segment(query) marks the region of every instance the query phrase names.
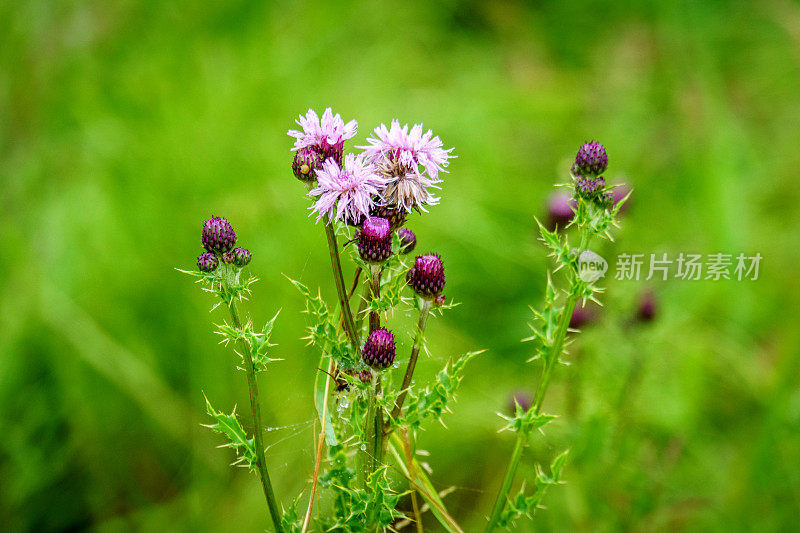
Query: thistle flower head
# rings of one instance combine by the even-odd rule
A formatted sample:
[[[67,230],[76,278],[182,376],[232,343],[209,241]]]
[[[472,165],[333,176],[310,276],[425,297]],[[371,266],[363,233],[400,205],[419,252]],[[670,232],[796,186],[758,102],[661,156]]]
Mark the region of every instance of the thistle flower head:
[[[428,298],[435,297],[441,293],[445,284],[445,276],[443,264],[441,258],[435,254],[424,254],[416,257],[414,266],[408,272],[406,278],[408,285],[419,295]]]
[[[302,181],[314,181],[316,178],[316,171],[321,165],[322,160],[320,154],[313,148],[307,146],[296,151],[292,165],[293,172],[296,178]]]
[[[416,245],[416,237],[413,231],[407,228],[401,228],[397,230],[397,231],[400,242],[400,252],[405,255],[412,252]]]
[[[364,222],[361,229],[358,234],[357,245],[360,257],[366,262],[375,263],[380,263],[388,259],[391,255],[392,234],[390,225],[387,219],[379,217],[369,217]]]
[[[232,262],[234,265],[241,267],[245,266],[251,262],[252,256],[251,252],[245,248],[238,247],[233,250],[234,258]]]
[[[342,220],[347,223],[358,224],[363,217],[367,217],[374,204],[374,197],[378,196],[384,182],[376,173],[372,165],[365,163],[363,155],[348,154],[345,159],[343,168],[339,166],[333,158],[326,159],[321,169],[317,171],[317,187],[309,191],[309,196],[318,196],[316,203],[310,208],[317,213],[317,221],[327,216],[331,220]]]
[[[574,163],[572,167],[572,174],[575,176],[582,176],[593,177],[601,175],[606,169],[608,164],[608,159],[605,147],[601,144],[595,141],[591,141],[583,144],[579,149],[576,155]]]
[[[378,328],[370,333],[364,346],[362,352],[362,360],[369,366],[377,370],[381,370],[390,367],[394,361],[395,355],[395,340],[392,334],[389,330],[382,328]]]
[[[218,254],[222,254],[232,249],[236,241],[236,235],[232,226],[225,218],[219,217],[213,217],[204,223],[202,234],[202,244],[207,251]]]
[[[385,177],[387,184],[383,192],[384,205],[395,206],[406,211],[413,209],[424,209],[424,205],[435,205],[440,200],[432,195],[431,188],[438,188],[439,172],[445,172],[451,158],[456,157],[450,154],[453,149],[444,149],[442,141],[429,130],[423,133],[423,124],[416,124],[409,130],[408,124],[401,126],[397,120],[393,120],[388,128],[383,123],[374,130],[375,137],[367,138],[369,145],[362,147],[368,160],[376,166],[380,174]]]
[[[322,161],[332,157],[341,166],[344,141],[355,136],[357,129],[357,123],[355,119],[345,124],[339,113],[333,115],[331,108],[327,108],[320,119],[314,110],[309,109],[305,116],[300,115],[296,122],[303,130],[289,130],[287,134],[296,139],[293,150],[297,151],[303,148],[312,148],[319,154]]]
[[[218,265],[218,260],[216,256],[212,253],[208,252],[204,252],[198,256],[197,261],[197,266],[199,271],[208,273],[215,271]]]

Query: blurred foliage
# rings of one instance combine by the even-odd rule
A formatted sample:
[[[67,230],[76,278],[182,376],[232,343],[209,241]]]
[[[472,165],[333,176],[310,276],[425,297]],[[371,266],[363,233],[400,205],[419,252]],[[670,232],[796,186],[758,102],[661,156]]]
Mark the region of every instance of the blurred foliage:
[[[598,253],[759,252],[765,257],[757,282],[653,282],[661,308],[653,324],[633,324],[636,294],[646,283],[609,281],[602,317],[571,348],[572,367],[558,369],[548,400],[563,413],[528,450],[519,478],[536,479],[535,467],[571,445],[570,457],[534,522],[542,530],[785,530],[794,528],[800,500],[800,310],[799,246],[800,7],[793,0],[676,2],[580,1],[312,2],[189,2],[32,0],[0,3],[0,521],[6,530],[189,531],[265,530],[270,522],[257,482],[230,468],[231,451],[214,449],[202,391],[221,405],[247,407],[247,391],[230,352],[215,344],[209,298],[173,267],[191,268],[200,248],[200,224],[212,214],[228,217],[254,255],[251,268],[259,278],[249,308],[258,324],[283,309],[272,338],[279,361],[261,378],[270,465],[278,494],[286,506],[310,476],[313,459],[313,376],[319,357],[304,344],[303,300],[281,273],[316,287],[333,303],[323,231],[308,218],[302,187],[291,177],[288,130],[298,113],[328,106],[360,123],[359,142],[381,121],[423,121],[457,151],[438,206],[409,220],[422,249],[439,251],[447,263],[447,294],[464,304],[433,323],[417,380],[433,376],[452,355],[483,347],[490,349],[468,367],[454,415],[419,438],[438,487],[455,487],[444,501],[467,531],[480,530],[500,482],[513,435],[495,432],[512,390],[530,387],[539,368],[527,363],[527,305],[542,301],[547,253],[535,242],[536,222],[553,184],[565,178],[574,149],[591,137],[609,147],[611,181],[629,181],[635,189],[618,241]],[[404,354],[412,339],[398,338]]]

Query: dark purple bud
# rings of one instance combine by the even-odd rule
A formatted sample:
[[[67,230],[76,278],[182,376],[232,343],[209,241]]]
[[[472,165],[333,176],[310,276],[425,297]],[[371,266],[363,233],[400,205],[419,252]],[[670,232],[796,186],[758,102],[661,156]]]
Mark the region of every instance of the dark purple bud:
[[[434,299],[434,305],[435,307],[439,307],[443,306],[446,302],[446,298],[444,294],[438,294]]]
[[[572,174],[576,176],[595,177],[600,175],[606,170],[608,163],[608,159],[605,147],[601,144],[593,141],[582,144],[576,155],[574,163],[572,167]]]
[[[556,192],[551,195],[548,200],[548,228],[552,231],[558,227],[563,228],[567,226],[574,216],[574,210],[576,206],[576,201],[568,194],[561,192]]]
[[[622,183],[615,186],[611,188],[610,193],[612,198],[613,206],[615,206],[621,202],[632,190],[630,186],[626,183]],[[624,203],[620,209],[619,213],[622,213],[627,210],[630,206],[631,202],[631,198],[627,198],[629,199]]]
[[[316,175],[315,171],[320,168],[322,160],[316,150],[307,146],[296,151],[292,165],[292,169],[295,176],[302,181],[312,181],[316,179]]]
[[[399,228],[404,224],[408,214],[408,212],[401,208],[394,206],[387,206],[375,205],[370,212],[371,216],[376,216],[384,218],[388,220],[393,231]]]
[[[365,370],[361,370],[358,374],[358,377],[362,383],[369,383],[372,381],[373,377],[372,372],[367,369],[363,369]]]
[[[508,409],[511,414],[516,414],[516,403],[520,406],[523,411],[528,411],[532,405],[533,397],[528,391],[520,390],[514,391],[509,399]]]
[[[395,357],[395,340],[391,332],[383,328],[378,328],[370,333],[364,346],[362,352],[362,360],[369,366],[377,370],[385,369],[393,364]]]
[[[416,237],[413,231],[409,229],[405,228],[401,228],[397,230],[400,243],[400,252],[405,255],[412,252],[416,245]]]
[[[218,260],[216,256],[212,253],[208,252],[204,252],[198,256],[197,261],[197,266],[200,271],[208,273],[213,272],[217,268],[218,264]]]
[[[217,217],[213,217],[205,222],[202,233],[202,244],[207,251],[218,254],[222,254],[232,249],[236,241],[236,235],[231,225],[225,218]]]
[[[222,262],[230,264],[234,263],[235,259],[235,252],[232,250],[222,254]]]
[[[598,313],[594,306],[588,304],[584,306],[579,305],[574,308],[569,324],[569,328],[574,329],[578,329],[585,325],[588,325],[596,321],[598,317]]]
[[[605,196],[603,192],[605,187],[605,180],[601,177],[594,178],[576,177],[575,180],[575,190],[577,195],[587,200],[599,199],[605,202]]]
[[[242,267],[250,263],[252,256],[250,251],[245,248],[238,247],[233,250],[234,258],[233,263],[237,266]]]
[[[651,322],[656,316],[658,308],[658,304],[654,293],[650,289],[641,294],[638,302],[637,319],[642,322]]]
[[[380,263],[388,259],[391,255],[391,245],[392,237],[391,228],[388,220],[380,217],[369,217],[364,222],[361,229],[358,234],[357,245],[360,257],[366,262],[375,263]]]
[[[441,258],[435,254],[426,254],[416,257],[414,266],[408,272],[406,278],[409,285],[415,292],[421,296],[429,298],[439,295],[443,290],[445,283],[445,276],[443,264]]]

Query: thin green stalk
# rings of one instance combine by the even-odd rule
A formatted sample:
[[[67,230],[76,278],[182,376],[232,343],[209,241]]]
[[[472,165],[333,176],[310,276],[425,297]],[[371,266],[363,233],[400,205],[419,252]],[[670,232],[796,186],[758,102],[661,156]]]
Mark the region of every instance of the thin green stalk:
[[[249,347],[242,340],[239,347],[244,358],[248,384],[251,410],[254,428],[254,445],[256,450],[257,467],[275,530],[279,533],[283,532],[280,513],[269,475],[265,460],[262,428],[259,395],[255,369]],[[234,327],[241,329],[241,324],[236,307],[235,302],[231,300],[228,305]]]
[[[570,320],[579,297],[576,290],[579,279],[577,273],[570,268],[569,280],[570,288],[568,296],[558,322],[556,332],[551,345],[545,357],[542,373],[531,408],[536,416],[540,413],[553,371],[563,350],[563,345],[568,329]],[[511,488],[524,448],[527,444],[527,437],[523,431],[519,430],[506,473],[488,524],[485,531],[489,533],[496,527],[507,502],[508,493]],[[588,248],[590,236],[587,232],[583,232],[580,246],[578,250],[578,255]]]
[[[344,318],[344,322],[345,330],[356,354],[360,351],[359,341],[348,300],[342,272],[337,238],[334,232],[333,223],[327,219],[325,221],[325,230],[328,243],[333,274],[342,314]]]
[[[380,284],[382,268],[380,265],[370,265],[370,301],[380,297]],[[369,313],[369,329],[370,333],[380,327],[380,318],[378,312],[374,311]]]
[[[411,383],[419,353],[424,338],[424,334],[429,314],[432,304],[432,300],[424,297],[420,313],[418,324],[418,329],[408,364],[400,389],[400,394],[397,399],[391,414],[391,419],[396,419],[400,414],[407,395],[408,389]],[[384,427],[384,434],[389,434]]]

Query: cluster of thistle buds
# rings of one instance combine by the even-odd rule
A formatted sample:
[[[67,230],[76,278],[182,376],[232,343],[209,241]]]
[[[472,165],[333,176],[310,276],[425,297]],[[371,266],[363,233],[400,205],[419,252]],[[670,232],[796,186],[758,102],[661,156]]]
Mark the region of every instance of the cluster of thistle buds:
[[[236,234],[232,226],[224,217],[214,217],[204,222],[201,241],[205,251],[197,257],[197,267],[201,272],[210,273],[216,270],[221,262],[240,268],[250,263],[252,256],[248,249],[240,247],[234,248],[236,241]]]
[[[606,182],[602,175],[608,167],[608,158],[605,147],[597,142],[591,141],[583,144],[578,150],[571,170],[575,185],[575,191],[576,195],[586,200],[593,201],[604,207],[610,207],[613,203],[613,196],[606,192]]]

